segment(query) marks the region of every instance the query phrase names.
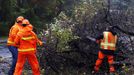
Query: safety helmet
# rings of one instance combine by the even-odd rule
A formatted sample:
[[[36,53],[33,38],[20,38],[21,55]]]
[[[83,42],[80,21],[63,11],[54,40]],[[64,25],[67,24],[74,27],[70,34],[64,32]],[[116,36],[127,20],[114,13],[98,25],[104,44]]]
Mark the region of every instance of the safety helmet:
[[[30,24],[30,22],[26,19],[25,18],[22,22],[22,26],[24,26],[25,28],[25,26]]]
[[[113,28],[113,26],[108,26],[107,28],[106,26],[106,31],[111,31]]]
[[[26,24],[26,25],[30,24],[28,20],[26,19],[25,18],[22,22],[22,24]]]
[[[23,16],[19,16],[17,19],[17,23],[20,22],[21,22],[25,19],[24,18]]]

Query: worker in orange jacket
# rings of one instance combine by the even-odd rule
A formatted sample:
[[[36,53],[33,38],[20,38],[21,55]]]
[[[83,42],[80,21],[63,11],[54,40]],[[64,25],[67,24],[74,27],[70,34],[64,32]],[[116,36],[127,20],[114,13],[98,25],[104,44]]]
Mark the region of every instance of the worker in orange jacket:
[[[36,45],[38,42],[41,46],[42,44],[42,42],[38,40],[37,36],[36,35],[32,30],[32,26],[30,29],[30,27],[26,27],[30,25],[29,21],[26,19],[22,22],[23,27],[18,33],[15,39],[15,44],[18,45],[19,45],[18,48],[18,58],[15,70],[14,75],[21,75],[23,69],[24,63],[25,65],[26,59],[27,59],[32,69],[33,75],[40,75],[39,66],[39,65],[35,52],[36,54]]]
[[[14,40],[17,34],[22,27],[21,25],[23,20],[24,20],[24,17],[23,16],[19,16],[16,20],[15,24],[12,26],[10,30],[9,35],[7,42],[8,48],[9,50],[12,54],[12,58],[13,58],[11,67],[8,73],[8,75],[13,75],[15,68],[16,63],[18,54],[17,47],[15,45]]]
[[[115,71],[115,69],[113,65],[114,57],[114,53],[116,49],[117,37],[116,33],[114,32],[112,26],[110,26],[105,29],[107,30],[103,32],[103,34],[96,38],[98,40],[96,42],[100,44],[100,50],[98,54],[98,59],[96,61],[93,73],[94,73],[98,72],[103,59],[105,58],[103,57],[107,57],[108,59],[109,67],[110,67],[109,71],[110,73],[114,73]]]

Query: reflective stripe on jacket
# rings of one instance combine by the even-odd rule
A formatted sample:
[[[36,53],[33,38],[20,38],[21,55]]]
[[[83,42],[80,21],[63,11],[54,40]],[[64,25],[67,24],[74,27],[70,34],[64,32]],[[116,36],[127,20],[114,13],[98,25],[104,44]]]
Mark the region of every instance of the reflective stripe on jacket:
[[[28,37],[23,37],[20,39],[24,40],[28,40],[35,39],[35,37],[30,36]]]
[[[101,49],[110,50],[116,50],[116,46],[117,36],[115,34],[115,36],[110,32],[106,31],[104,32],[103,33],[103,37],[104,35],[103,39],[101,39],[100,47]]]
[[[29,48],[27,49],[18,49],[19,52],[24,52],[35,51],[37,49],[33,48]]]

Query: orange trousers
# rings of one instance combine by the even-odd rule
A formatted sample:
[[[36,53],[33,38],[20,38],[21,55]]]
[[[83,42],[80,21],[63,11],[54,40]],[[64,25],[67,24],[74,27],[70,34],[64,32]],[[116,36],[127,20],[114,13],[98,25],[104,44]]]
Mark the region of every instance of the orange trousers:
[[[15,70],[14,75],[21,75],[23,69],[24,63],[25,65],[26,59],[27,59],[32,69],[33,75],[40,75],[39,66],[37,58],[35,54],[36,53],[24,53],[26,54],[22,53],[18,53],[18,58]]]
[[[95,71],[98,71],[103,59],[104,59],[105,55],[108,59],[109,67],[110,67],[109,71],[111,72],[115,72],[114,65],[113,67],[113,63],[114,59],[113,61],[114,56],[112,55],[107,55],[103,54],[100,50],[98,54],[98,59],[96,60],[95,67],[94,66]]]

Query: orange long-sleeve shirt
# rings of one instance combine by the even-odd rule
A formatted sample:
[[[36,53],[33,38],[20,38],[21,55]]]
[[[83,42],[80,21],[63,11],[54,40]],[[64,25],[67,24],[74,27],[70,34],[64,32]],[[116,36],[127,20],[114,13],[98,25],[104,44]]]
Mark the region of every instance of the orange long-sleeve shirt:
[[[11,46],[15,46],[14,40],[17,34],[22,27],[22,26],[17,23],[15,23],[11,28],[9,34],[8,40],[7,41],[7,45]]]
[[[19,52],[27,53],[27,52],[35,52],[36,51],[36,44],[37,44],[37,42],[39,42],[39,39],[37,38],[37,35],[32,31],[32,27],[31,27],[29,25],[25,27],[22,28],[17,34],[16,38],[15,38],[15,41],[14,41],[16,45],[18,45],[18,50]],[[28,26],[29,26],[29,27]],[[41,41],[40,42],[41,42]]]

